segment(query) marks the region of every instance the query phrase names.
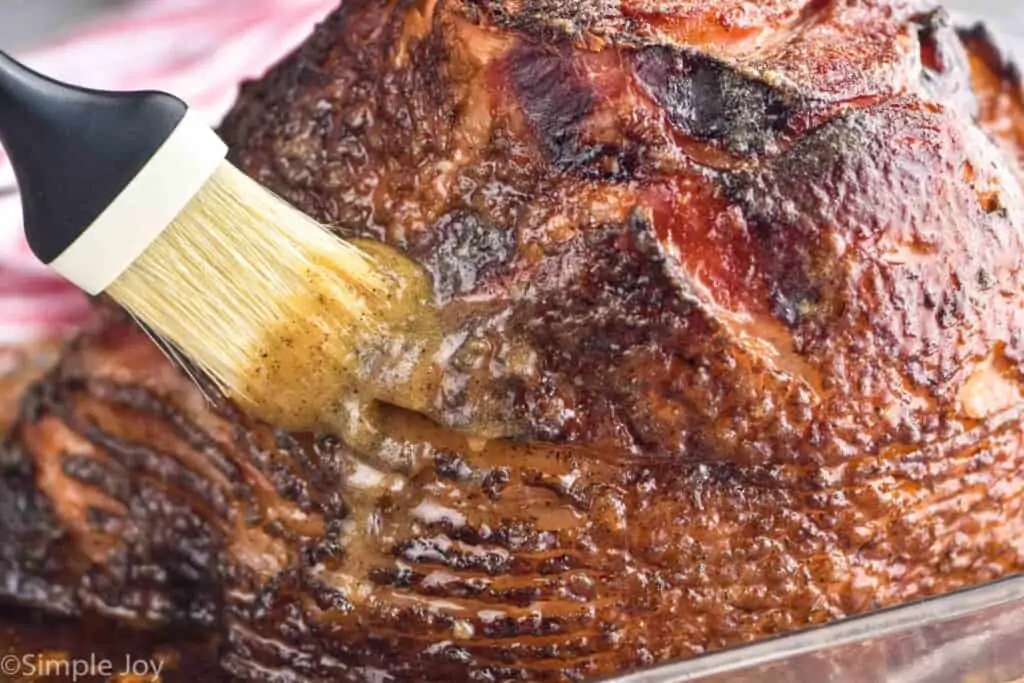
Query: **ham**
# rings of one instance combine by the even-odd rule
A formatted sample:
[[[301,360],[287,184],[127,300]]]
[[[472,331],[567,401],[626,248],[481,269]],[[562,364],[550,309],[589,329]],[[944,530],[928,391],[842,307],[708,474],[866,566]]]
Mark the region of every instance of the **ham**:
[[[981,28],[959,30],[931,3],[906,0],[649,2],[515,0],[347,0],[300,49],[244,91],[222,130],[241,169],[347,237],[382,239],[425,267],[446,330],[432,420],[388,405],[377,405],[369,423],[374,437],[353,445],[331,435],[287,434],[250,420],[178,369],[131,323],[112,313],[68,348],[56,368],[27,391],[0,458],[0,600],[51,613],[104,616],[134,627],[219,634],[221,669],[242,681],[579,681],[620,673],[983,583],[1024,569],[1024,336],[1024,115],[1020,77]]]

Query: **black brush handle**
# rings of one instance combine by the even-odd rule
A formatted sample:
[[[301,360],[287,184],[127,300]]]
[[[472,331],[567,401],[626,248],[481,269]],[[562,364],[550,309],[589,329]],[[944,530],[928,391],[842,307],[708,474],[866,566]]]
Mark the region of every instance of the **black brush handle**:
[[[132,181],[185,117],[188,105],[173,96],[158,92],[103,92],[62,83],[31,70],[0,51],[0,140],[12,163],[21,192],[26,236],[35,255],[48,265],[75,242]]]

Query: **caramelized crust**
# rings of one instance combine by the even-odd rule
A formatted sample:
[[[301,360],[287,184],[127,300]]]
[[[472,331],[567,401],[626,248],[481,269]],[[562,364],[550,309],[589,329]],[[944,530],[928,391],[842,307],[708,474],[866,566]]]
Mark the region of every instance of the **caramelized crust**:
[[[244,94],[223,128],[241,168],[347,236],[375,237],[397,246],[428,268],[448,334],[436,423],[383,405],[377,418],[380,444],[358,451],[335,438],[275,433],[202,394],[132,326],[115,320],[81,338],[55,371],[27,395],[0,468],[0,594],[19,603],[71,614],[98,613],[138,625],[219,628],[224,669],[241,680],[322,681],[583,680],[707,651],[995,579],[1024,568],[1022,307],[1024,118],[1020,80],[979,28],[958,34],[927,2],[863,0],[856,2],[556,2],[545,0],[347,0],[303,48]]]

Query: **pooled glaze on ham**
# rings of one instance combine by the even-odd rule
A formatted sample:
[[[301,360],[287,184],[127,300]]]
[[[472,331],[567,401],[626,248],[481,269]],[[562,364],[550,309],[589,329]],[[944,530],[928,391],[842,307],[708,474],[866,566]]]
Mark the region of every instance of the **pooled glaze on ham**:
[[[1023,381],[1024,125],[1020,79],[980,29],[958,33],[931,3],[896,0],[737,2],[555,2],[548,0],[348,0],[297,53],[244,93],[222,129],[242,169],[346,236],[373,237],[399,247],[429,271],[444,330],[434,421],[379,405],[377,444],[356,448],[335,437],[280,434],[219,403],[212,406],[130,323],[113,320],[81,337],[52,375],[29,392],[0,464],[0,590],[11,601],[68,613],[97,613],[139,625],[216,629],[223,669],[241,680],[342,681],[583,680],[691,655],[993,580],[1024,568]]]

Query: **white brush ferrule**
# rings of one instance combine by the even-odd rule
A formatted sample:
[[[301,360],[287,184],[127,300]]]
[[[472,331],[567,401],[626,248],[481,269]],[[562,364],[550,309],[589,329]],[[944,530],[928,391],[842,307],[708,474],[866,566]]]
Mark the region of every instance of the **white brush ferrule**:
[[[104,291],[134,263],[199,193],[227,156],[227,146],[194,111],[189,110],[168,138],[130,183],[91,225],[49,265],[55,271],[92,296]]]

